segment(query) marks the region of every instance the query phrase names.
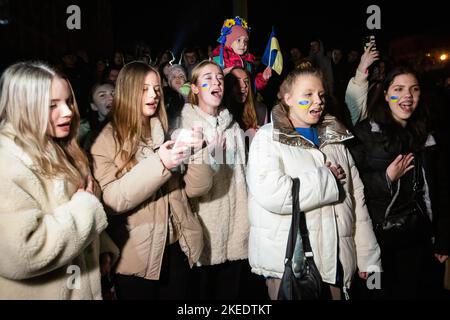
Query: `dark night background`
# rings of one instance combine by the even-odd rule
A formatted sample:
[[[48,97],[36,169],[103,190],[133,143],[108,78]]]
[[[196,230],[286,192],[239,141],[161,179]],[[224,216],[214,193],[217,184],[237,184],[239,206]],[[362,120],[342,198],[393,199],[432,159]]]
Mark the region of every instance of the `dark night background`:
[[[110,60],[116,50],[136,60],[135,49],[137,44],[144,43],[150,47],[153,60],[165,49],[173,50],[178,61],[183,48],[200,46],[205,51],[208,45],[216,46],[223,20],[239,15],[246,17],[251,28],[249,52],[262,56],[273,25],[276,29],[285,62],[289,61],[289,52],[292,47],[299,47],[304,56],[308,56],[310,40],[320,38],[327,49],[340,48],[346,53],[353,48],[362,53],[364,36],[375,34],[377,47],[385,61],[405,62],[418,65],[427,70],[428,83],[434,90],[438,81],[445,79],[450,75],[450,63],[448,58],[441,62],[438,57],[450,56],[450,25],[449,12],[443,1],[361,1],[357,2],[338,0],[333,1],[301,0],[246,0],[246,7],[238,0],[187,0],[181,1],[159,0],[0,0],[0,74],[8,65],[21,60],[43,60],[55,65],[61,65],[62,57],[85,52],[90,58],[82,62],[86,69],[78,69],[71,83],[75,90],[82,117],[88,114],[91,83],[84,79],[91,79],[95,65]],[[435,102],[441,109],[434,113],[434,120],[443,137],[448,137],[448,103]],[[282,77],[275,75],[262,93],[264,101],[270,110],[274,103]],[[381,30],[368,30],[366,24],[368,18],[367,7],[374,4],[381,8]],[[81,9],[81,30],[68,30],[66,22],[70,15],[65,12],[70,5],[78,5]],[[342,108],[335,107],[334,112],[345,118],[345,103],[341,101]],[[444,139],[443,146],[448,145],[448,140]]]
[[[210,44],[216,45],[223,19],[233,16],[233,0],[156,1],[64,0],[45,0],[41,1],[23,0],[0,0],[0,19],[6,15],[11,22],[7,25],[0,25],[0,41],[2,49],[2,65],[20,59],[31,58],[54,59],[69,50],[85,49],[93,59],[110,55],[114,49],[130,49],[139,39],[151,45],[153,55],[164,49],[171,49],[178,53],[187,45],[198,45],[205,47]],[[255,54],[262,54],[273,24],[276,27],[280,44],[284,51],[293,46],[299,46],[306,55],[309,41],[315,37],[320,37],[328,48],[336,46],[346,50],[352,48],[361,49],[361,39],[365,34],[376,33],[378,49],[387,51],[394,41],[405,41],[406,50],[426,50],[428,46],[450,47],[450,30],[447,11],[440,2],[422,2],[419,6],[412,2],[374,1],[355,2],[333,1],[335,2],[282,0],[267,2],[248,0],[248,21],[252,29],[250,49]],[[67,14],[66,9],[71,3],[81,6],[81,17],[82,29],[70,31],[66,27]],[[378,4],[381,9],[381,29],[374,32],[367,30],[366,23],[368,16],[366,9],[371,4]]]

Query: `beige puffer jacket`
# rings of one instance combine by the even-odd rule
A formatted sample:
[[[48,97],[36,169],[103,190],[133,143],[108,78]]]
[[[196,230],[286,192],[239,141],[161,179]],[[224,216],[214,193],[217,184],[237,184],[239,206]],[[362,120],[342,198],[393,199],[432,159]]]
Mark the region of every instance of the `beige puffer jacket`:
[[[94,162],[93,172],[103,192],[103,200],[107,212],[110,216],[110,225],[108,232],[121,250],[121,256],[116,268],[117,273],[125,275],[131,275],[152,280],[159,280],[164,249],[168,244],[169,218],[170,214],[178,232],[180,247],[187,256],[191,266],[199,259],[203,246],[203,238],[202,229],[197,214],[192,212],[188,203],[188,197],[194,197],[204,195],[212,186],[212,170],[200,161],[193,161],[198,164],[189,165],[184,175],[173,173],[165,168],[156,151],[164,141],[164,132],[161,124],[157,118],[151,118],[152,138],[146,145],[142,145],[138,151],[137,158],[139,162],[129,171],[119,177],[114,176],[122,163],[116,156],[117,151],[112,125],[108,124],[99,135],[91,149]],[[204,157],[207,153],[203,151],[197,153],[194,157]]]

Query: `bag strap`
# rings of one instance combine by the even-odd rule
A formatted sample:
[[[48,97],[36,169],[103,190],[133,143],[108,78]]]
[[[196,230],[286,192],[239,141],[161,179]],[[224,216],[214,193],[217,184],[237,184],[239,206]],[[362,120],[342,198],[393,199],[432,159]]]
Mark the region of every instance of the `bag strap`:
[[[298,181],[298,189],[296,190],[295,197],[295,205],[294,207],[299,216],[299,223],[301,238],[302,236],[303,251],[306,258],[311,258],[313,257],[313,253],[310,242],[306,221],[306,217],[304,212],[300,211],[299,200],[299,194],[300,180],[297,178],[294,179]]]
[[[298,227],[300,221],[298,213],[299,206],[298,202],[299,184],[299,178],[295,178],[291,181],[293,182],[292,189],[292,216],[291,223],[286,250],[285,261],[285,265],[289,264],[290,266],[293,257],[295,245],[297,237]]]
[[[293,256],[299,227],[300,227],[300,233],[302,238],[303,250],[304,254],[307,259],[313,257],[311,246],[309,240],[308,232],[306,224],[306,220],[304,212],[300,211],[299,201],[299,197],[300,181],[297,177],[292,179],[293,184],[292,187],[292,217],[285,257],[285,264],[291,264]]]
[[[423,182],[421,178],[422,177],[421,173],[422,167],[422,162],[420,156],[422,155],[414,153],[414,157],[413,180],[413,193],[414,200],[419,192],[419,188]]]

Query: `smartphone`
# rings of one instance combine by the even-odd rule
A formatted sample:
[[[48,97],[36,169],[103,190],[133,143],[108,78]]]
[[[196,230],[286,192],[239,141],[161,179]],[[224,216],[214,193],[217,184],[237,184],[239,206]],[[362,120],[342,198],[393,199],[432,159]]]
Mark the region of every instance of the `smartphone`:
[[[375,36],[373,35],[369,35],[364,38],[364,50],[366,50],[372,42],[373,44],[371,51],[375,51],[377,50],[376,47]]]
[[[185,129],[177,129],[172,135],[172,139],[176,140],[175,141],[173,148],[175,148],[183,146],[187,143],[191,142],[192,138],[192,135],[191,130]]]

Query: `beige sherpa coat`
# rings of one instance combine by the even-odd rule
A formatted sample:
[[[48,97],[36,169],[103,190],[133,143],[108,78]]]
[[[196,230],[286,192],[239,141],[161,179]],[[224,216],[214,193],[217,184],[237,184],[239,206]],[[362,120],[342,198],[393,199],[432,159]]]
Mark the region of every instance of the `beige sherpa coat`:
[[[199,263],[201,265],[214,265],[229,261],[244,259],[248,258],[248,241],[249,229],[247,199],[247,190],[245,176],[245,149],[243,133],[239,126],[232,118],[231,114],[224,108],[216,118],[202,111],[196,106],[187,103],[182,110],[182,127],[188,129],[195,127],[202,127],[207,140],[211,141],[215,132],[224,133],[226,140],[226,149],[223,155],[210,158],[209,163],[215,172],[212,189],[206,195],[191,200],[194,210],[198,210],[203,228],[205,245]]]
[[[8,125],[0,127],[2,133],[8,132],[10,136],[0,135],[0,299],[102,299],[101,290],[99,264],[100,244],[99,235],[107,226],[106,215],[100,202],[95,196],[87,192],[76,192],[78,188],[61,179],[48,179],[32,172],[33,162],[13,140],[14,130]],[[112,243],[105,239],[106,243],[112,246],[104,250],[118,254],[117,250]]]

